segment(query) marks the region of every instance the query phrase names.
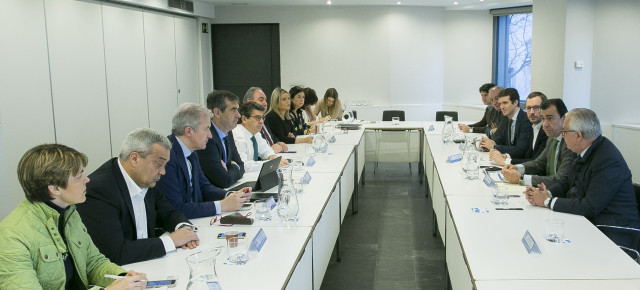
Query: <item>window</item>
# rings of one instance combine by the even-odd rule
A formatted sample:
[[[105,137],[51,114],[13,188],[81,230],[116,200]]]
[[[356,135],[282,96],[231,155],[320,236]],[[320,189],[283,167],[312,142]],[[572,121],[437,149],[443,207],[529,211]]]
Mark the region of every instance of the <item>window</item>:
[[[532,31],[532,19],[531,6],[524,7],[494,10],[490,10],[494,17],[494,49],[493,78],[495,83],[506,88],[512,87],[517,89],[520,95],[521,100],[525,99],[531,90],[531,53]]]

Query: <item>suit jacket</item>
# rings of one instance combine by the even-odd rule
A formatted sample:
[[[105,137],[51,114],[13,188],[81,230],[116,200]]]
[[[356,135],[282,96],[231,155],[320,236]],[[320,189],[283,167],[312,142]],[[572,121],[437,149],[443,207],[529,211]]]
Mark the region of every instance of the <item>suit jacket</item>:
[[[273,142],[275,144],[279,142],[280,142],[280,140],[276,138],[277,137],[273,135],[271,130],[270,129],[265,122],[263,125],[263,127],[267,132],[267,133]],[[268,140],[267,136],[264,135],[261,129],[260,133],[263,139]]]
[[[522,158],[512,158],[511,164],[520,164],[527,161],[537,158],[543,152],[546,147],[548,137],[542,128],[541,125],[538,132],[538,135],[536,139],[535,144],[531,144],[533,141],[533,135],[532,135],[530,144],[526,153]]]
[[[288,137],[289,133],[293,132],[293,126],[290,120],[282,119],[280,117],[275,111],[269,111],[265,116],[264,124],[270,129],[270,133],[272,133],[272,137],[274,137],[279,141],[283,142],[287,144],[295,144],[295,138]]]
[[[225,162],[226,169],[223,167],[221,162],[225,155],[221,137],[213,125],[210,127],[212,138],[208,140],[205,149],[197,151],[202,171],[211,184],[221,188],[229,187],[242,177],[244,173],[244,163],[238,153],[234,140],[232,131],[229,131],[227,137],[229,145],[227,149],[227,154],[229,155],[228,162]],[[237,166],[232,164],[231,161],[237,162]]]
[[[474,133],[485,133],[487,126],[489,126],[489,122],[491,121],[493,116],[492,111],[495,111],[493,107],[490,105],[486,107],[485,112],[482,119],[476,123],[470,124],[467,126],[471,127],[471,131]]]
[[[519,109],[518,110],[514,135],[514,140],[513,144],[508,137],[510,129],[509,124],[509,118],[504,119],[500,122],[500,126],[494,140],[496,143],[496,149],[501,152],[508,154],[513,158],[523,158],[531,146],[531,140],[533,137],[533,130],[530,122],[525,112]]]
[[[542,153],[535,159],[522,163],[525,169],[525,174],[532,175],[532,185],[536,186],[541,183],[543,183],[548,187],[554,184],[562,176],[567,176],[572,167],[572,163],[577,156],[577,154],[568,149],[565,140],[561,139],[558,149],[558,158],[556,164],[556,172],[552,175],[547,175],[547,165],[549,156],[551,153],[551,144],[555,138],[547,138],[547,143]]]
[[[176,137],[173,134],[168,136],[172,144],[172,148],[170,152],[170,159],[165,167],[166,173],[155,186],[160,188],[168,200],[180,211],[188,218],[196,218],[208,216],[213,216],[217,214],[214,201],[221,200],[225,198],[227,192],[212,185],[203,174],[197,154],[193,151],[194,159],[192,169],[194,194],[192,198],[191,191],[192,193],[189,177],[188,168],[183,151]]]
[[[556,197],[553,207],[553,211],[575,214],[584,216],[596,225],[609,225],[638,228],[640,224],[640,219],[631,178],[631,173],[622,155],[611,141],[604,137],[599,136],[588,149],[583,157],[577,157],[573,163],[573,167],[565,177],[561,178],[554,184],[547,189]]]
[[[487,125],[486,130],[485,128],[485,133],[488,138],[493,139],[500,133],[500,124],[501,124],[503,120],[508,120],[508,118],[503,115],[501,111],[502,110],[497,110],[493,109],[491,112],[490,117],[490,121]],[[491,123],[495,123],[497,129],[495,133],[491,134],[492,128]]]
[[[77,209],[89,233],[98,249],[113,262],[120,265],[143,261],[166,255],[164,245],[155,233],[155,228],[160,227],[166,231],[172,232],[179,223],[189,222],[182,213],[176,210],[157,187],[149,188],[144,199],[147,218],[147,229],[148,239],[138,239],[132,202],[127,185],[118,164],[118,158],[111,158],[89,176],[91,180],[87,185],[86,202],[77,205]]]

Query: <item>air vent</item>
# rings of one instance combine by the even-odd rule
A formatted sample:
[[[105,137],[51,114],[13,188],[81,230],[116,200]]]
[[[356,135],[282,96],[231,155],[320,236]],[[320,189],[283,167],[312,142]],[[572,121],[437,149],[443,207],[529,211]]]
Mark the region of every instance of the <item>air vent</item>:
[[[193,2],[192,1],[182,0],[168,0],[168,5],[170,8],[174,8],[190,12],[194,12]]]

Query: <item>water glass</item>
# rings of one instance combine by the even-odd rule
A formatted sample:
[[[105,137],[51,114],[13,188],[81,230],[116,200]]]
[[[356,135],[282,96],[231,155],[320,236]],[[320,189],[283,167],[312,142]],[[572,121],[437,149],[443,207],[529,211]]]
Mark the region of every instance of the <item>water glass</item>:
[[[564,239],[564,221],[560,219],[547,219],[545,225],[545,236],[548,241],[555,243],[563,243]]]
[[[508,205],[508,187],[505,185],[500,184],[494,187],[493,188],[493,198],[492,202],[497,205]]]
[[[291,172],[292,183],[293,187],[295,190],[296,194],[299,194],[303,192],[304,186],[304,180],[305,172],[297,171],[295,171],[295,170]]]
[[[463,170],[465,173],[465,178],[471,180],[478,179],[479,169],[479,153],[475,150],[468,150],[464,151],[463,158]]]
[[[248,256],[248,244],[247,239],[240,238],[237,231],[229,231],[225,232],[225,236],[227,244],[228,252],[228,259],[230,263],[237,264],[242,264],[246,263]]]
[[[254,206],[256,213],[257,219],[260,220],[265,221],[269,221],[272,219],[271,210],[267,205],[265,201],[263,200],[258,200],[254,202]]]
[[[399,125],[400,119],[399,117],[392,117],[392,124],[395,125]]]

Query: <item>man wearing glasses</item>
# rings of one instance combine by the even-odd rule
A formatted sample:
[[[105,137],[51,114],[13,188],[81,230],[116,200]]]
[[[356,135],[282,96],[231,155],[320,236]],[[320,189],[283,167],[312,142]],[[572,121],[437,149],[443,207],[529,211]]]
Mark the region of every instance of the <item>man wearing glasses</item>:
[[[548,185],[552,184],[561,176],[567,175],[576,156],[577,155],[569,150],[561,135],[565,115],[568,111],[562,99],[550,99],[541,103],[542,128],[548,139],[544,151],[535,159],[516,165],[506,164],[502,172],[508,182],[513,183],[522,183],[529,186],[533,185],[536,186],[541,183]]]
[[[246,102],[240,105],[239,111],[241,118],[241,124],[232,130],[238,153],[244,164],[244,168],[245,172],[260,171],[263,161],[260,160],[270,160],[277,157],[274,151],[260,133],[264,123],[264,107],[256,102]],[[281,159],[279,167],[281,167],[288,164],[287,159]]]
[[[561,134],[568,148],[573,152],[578,154],[572,168],[567,175],[560,178],[553,184],[547,187],[543,182],[536,187],[528,186],[525,191],[528,201],[533,205],[549,208],[554,211],[575,214],[584,216],[596,225],[607,225],[638,228],[640,224],[640,218],[631,179],[631,173],[622,155],[610,140],[602,136],[599,119],[592,110],[581,108],[572,110],[566,114]],[[628,245],[629,241],[624,236],[609,234],[610,238],[619,245]]]
[[[533,92],[529,94],[525,103],[525,107],[527,116],[532,125],[533,137],[527,151],[522,158],[518,158],[512,159],[509,154],[503,154],[498,150],[492,150],[490,154],[491,160],[500,165],[511,164],[518,164],[537,158],[545,149],[547,141],[547,135],[542,131],[541,112],[541,103],[547,100],[547,98],[542,92]]]

